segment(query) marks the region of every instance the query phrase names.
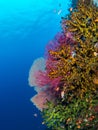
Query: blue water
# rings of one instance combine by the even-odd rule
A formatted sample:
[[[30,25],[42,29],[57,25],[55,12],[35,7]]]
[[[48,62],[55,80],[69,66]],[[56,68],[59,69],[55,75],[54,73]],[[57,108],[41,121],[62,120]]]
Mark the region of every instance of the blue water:
[[[61,16],[65,16],[68,12],[68,8],[70,5],[70,0],[0,0],[0,130],[45,130],[45,126],[43,125],[42,124],[42,119],[40,113],[34,105],[30,102],[30,98],[35,94],[35,91],[31,88],[29,87],[28,82],[28,76],[29,70],[34,60],[39,57],[44,56],[45,47],[49,40],[53,38],[55,34],[61,30],[60,19],[61,21]],[[37,117],[34,116],[35,112],[37,115]]]

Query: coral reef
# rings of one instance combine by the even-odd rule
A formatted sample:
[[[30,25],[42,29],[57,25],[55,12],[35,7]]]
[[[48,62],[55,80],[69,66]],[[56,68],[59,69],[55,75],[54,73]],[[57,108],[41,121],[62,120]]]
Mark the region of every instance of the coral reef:
[[[51,102],[47,102],[47,108],[43,110],[43,114],[42,115],[44,119],[45,125],[46,123],[48,127],[54,130],[79,130],[77,129],[84,130],[97,130],[98,126],[98,107],[96,113],[95,110],[97,108],[94,108],[95,102],[98,103],[98,97],[93,97],[93,100],[92,97],[88,92],[83,99],[77,98],[79,99],[73,99],[71,103],[67,104],[67,96],[64,104],[64,100],[63,102],[57,102],[59,103],[55,105],[55,104]]]
[[[76,40],[80,41],[82,41],[80,40],[85,41],[86,38],[90,39],[90,43],[91,41],[93,45],[95,43],[98,41],[98,8],[92,4],[84,4],[88,1],[85,2],[85,0],[79,0],[77,7],[74,9],[73,10],[69,16],[68,18],[63,18],[62,22],[62,26],[63,30],[66,30],[67,28],[68,31],[73,33]]]
[[[70,9],[70,15],[62,19],[62,32],[57,34],[54,39],[50,41],[46,47],[45,59],[41,58],[34,62],[29,73],[29,84],[34,87],[37,93],[31,100],[42,113],[43,118],[45,123],[47,127],[53,130],[96,130],[98,129],[98,7],[93,4],[92,0],[79,0],[75,9]]]

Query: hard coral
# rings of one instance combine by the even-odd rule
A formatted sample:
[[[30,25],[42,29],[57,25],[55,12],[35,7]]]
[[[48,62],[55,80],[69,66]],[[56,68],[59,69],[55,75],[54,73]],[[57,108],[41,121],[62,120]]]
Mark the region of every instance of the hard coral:
[[[93,44],[98,41],[98,8],[96,7],[92,4],[88,4],[85,2],[82,1],[84,0],[80,0],[80,2],[78,2],[78,5],[71,14],[67,20],[66,18],[62,20],[62,25],[64,30],[66,30],[67,28],[68,31],[73,33],[76,40],[81,41],[79,40],[85,41],[86,38],[90,38],[90,40],[92,43]]]

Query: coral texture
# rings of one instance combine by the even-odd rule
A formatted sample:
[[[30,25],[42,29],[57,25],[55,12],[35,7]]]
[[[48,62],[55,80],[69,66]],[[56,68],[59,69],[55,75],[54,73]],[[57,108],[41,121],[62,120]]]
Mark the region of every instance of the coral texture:
[[[39,59],[35,61],[30,71],[29,76],[29,84],[34,87],[37,91],[37,93],[31,100],[42,113],[44,121],[48,128],[55,130],[97,130],[98,126],[98,7],[93,4],[92,0],[79,0],[75,9],[70,8],[70,15],[62,19],[62,32],[57,34],[54,39],[50,41],[46,47],[45,59],[43,58]]]

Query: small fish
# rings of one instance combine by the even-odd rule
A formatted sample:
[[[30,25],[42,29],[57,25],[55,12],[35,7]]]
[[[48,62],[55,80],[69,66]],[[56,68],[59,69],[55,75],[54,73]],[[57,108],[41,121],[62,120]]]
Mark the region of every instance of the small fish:
[[[70,10],[71,13],[73,10],[72,6],[69,10]]]
[[[46,124],[44,123],[46,122],[42,122],[42,125]]]
[[[64,98],[64,91],[62,91],[61,94],[61,98]]]
[[[76,55],[76,54],[73,50],[72,52],[72,57],[75,57]]]
[[[55,91],[59,91],[59,87],[58,86],[55,90]]]
[[[35,112],[34,117],[37,117],[37,114]]]
[[[60,15],[62,11],[61,8],[58,12],[58,15]]]

